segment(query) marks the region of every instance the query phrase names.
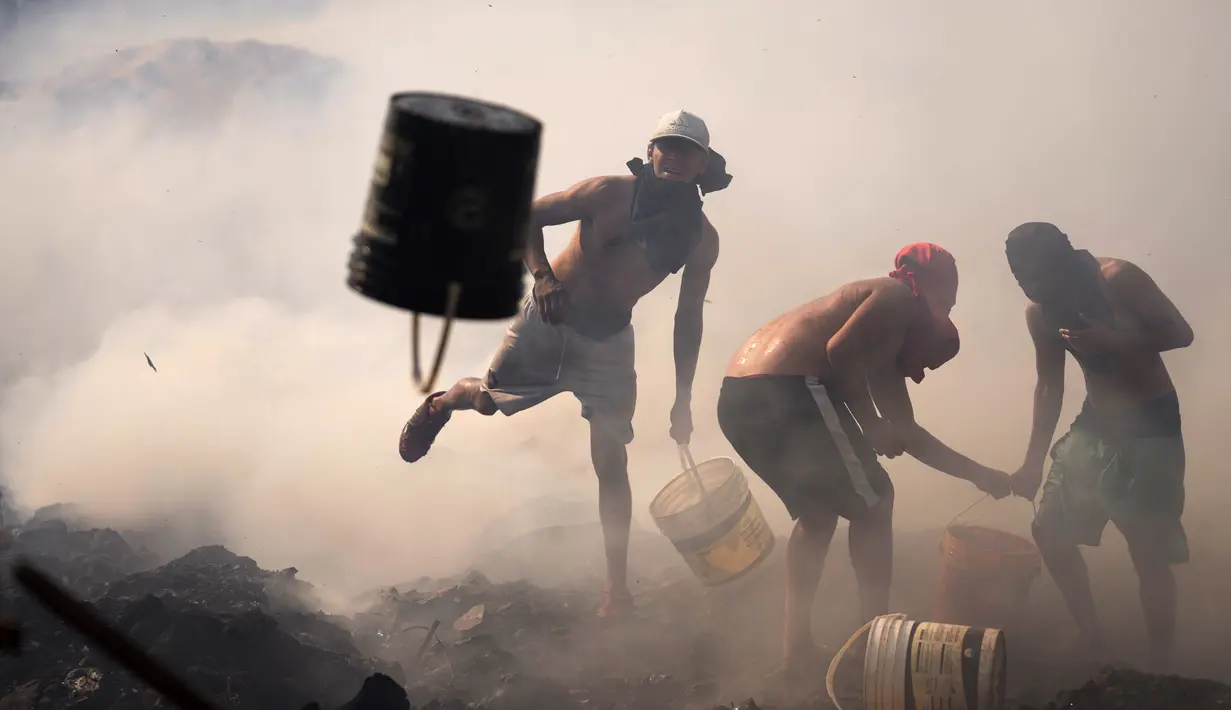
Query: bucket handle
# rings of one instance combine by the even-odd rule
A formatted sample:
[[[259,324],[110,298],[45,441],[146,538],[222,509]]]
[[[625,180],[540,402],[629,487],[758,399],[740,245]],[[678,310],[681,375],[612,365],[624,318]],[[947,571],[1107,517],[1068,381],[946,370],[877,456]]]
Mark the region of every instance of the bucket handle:
[[[703,500],[706,496],[706,492],[701,478],[687,444],[678,446],[678,453],[682,469],[691,475],[693,481]]]
[[[877,619],[883,617],[875,617],[859,628],[844,644],[834,656],[828,668],[825,681],[826,689],[832,703],[837,710],[844,710],[836,697],[835,684],[836,673],[846,654],[859,638],[868,632]],[[905,619],[907,614],[901,613],[886,614],[885,618]]]
[[[953,517],[945,527],[946,530],[954,525],[956,521],[984,502],[991,498],[991,494],[986,494],[979,498],[966,508]],[[1029,500],[1036,517],[1038,510],[1037,505],[1033,499]],[[943,551],[943,542],[939,546]]]
[[[444,321],[434,361],[426,381],[422,375],[420,360],[420,315],[417,311],[411,314],[411,332],[410,336],[411,358],[411,378],[415,386],[419,388],[421,394],[431,394],[441,369],[452,326],[455,319],[462,288],[459,282],[450,282],[447,288]]]
[[[946,528],[951,526],[960,518],[968,513],[976,507],[991,498],[991,494],[986,494],[980,498],[952,518],[946,526]],[[1034,500],[1029,500],[1033,511],[1037,516],[1038,508]]]
[[[987,500],[991,497],[990,494],[985,494],[953,517],[946,526],[946,529],[953,526],[956,521]]]

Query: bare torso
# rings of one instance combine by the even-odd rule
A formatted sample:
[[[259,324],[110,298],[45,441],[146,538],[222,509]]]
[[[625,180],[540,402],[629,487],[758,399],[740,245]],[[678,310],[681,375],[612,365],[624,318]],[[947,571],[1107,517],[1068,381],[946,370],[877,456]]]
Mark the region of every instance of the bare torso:
[[[1174,385],[1160,353],[1146,352],[1141,354],[1117,355],[1106,371],[1097,372],[1080,361],[1090,403],[1098,409],[1115,409],[1132,408],[1174,390]],[[1111,303],[1113,311],[1112,329],[1137,329],[1145,325],[1126,308],[1109,282],[1114,282],[1118,271],[1126,262],[1120,259],[1100,257],[1100,287]]]
[[[668,274],[652,268],[643,249],[631,237],[631,208],[635,183],[634,176],[614,176],[604,191],[603,200],[590,219],[580,221],[567,245],[551,262],[552,271],[563,284],[570,297],[571,308],[593,313],[618,313],[630,311],[640,299],[664,281]],[[717,235],[709,221],[703,217],[702,240],[697,249],[716,247]]]
[[[739,349],[729,363],[726,373],[727,377],[743,377],[755,375],[799,375],[829,377],[830,371],[827,350],[830,340],[845,324],[862,302],[880,288],[908,288],[899,282],[885,277],[849,283],[825,296],[805,304],[780,316],[757,331]]]

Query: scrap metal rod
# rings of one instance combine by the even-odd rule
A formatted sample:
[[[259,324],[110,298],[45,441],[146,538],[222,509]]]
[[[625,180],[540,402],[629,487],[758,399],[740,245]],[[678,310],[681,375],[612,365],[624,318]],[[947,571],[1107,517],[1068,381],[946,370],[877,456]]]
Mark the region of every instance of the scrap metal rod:
[[[40,603],[74,629],[88,638],[137,676],[181,708],[188,710],[213,710],[215,708],[159,662],[142,650],[131,640],[108,624],[87,604],[76,599],[47,576],[24,560],[19,560],[14,567],[14,576],[17,582]]]
[[[436,634],[441,622],[436,618],[433,622],[415,656],[415,662],[417,666],[420,663],[428,648],[432,640],[436,638]]]

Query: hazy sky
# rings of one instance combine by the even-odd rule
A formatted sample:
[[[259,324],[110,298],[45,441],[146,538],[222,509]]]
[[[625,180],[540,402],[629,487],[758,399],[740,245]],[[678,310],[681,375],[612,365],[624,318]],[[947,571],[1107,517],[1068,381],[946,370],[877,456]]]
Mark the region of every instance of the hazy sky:
[[[899,246],[933,240],[954,252],[962,274],[956,317],[964,341],[960,357],[912,389],[921,422],[946,442],[990,465],[1012,470],[1020,463],[1028,432],[1033,371],[1021,296],[1003,258],[1003,237],[1018,222],[1055,221],[1081,247],[1143,265],[1186,313],[1197,332],[1194,347],[1166,358],[1180,389],[1189,441],[1189,528],[1222,530],[1219,513],[1231,499],[1218,477],[1229,387],[1215,362],[1229,338],[1220,233],[1231,218],[1231,49],[1225,41],[1231,7],[1221,2],[789,2],[762,4],[724,0],[622,3],[350,0],[292,4],[235,18],[224,2],[180,17],[138,2],[32,22],[0,52],[0,77],[23,81],[26,99],[0,104],[1,323],[7,337],[0,368],[6,378],[0,433],[4,476],[26,506],[74,500],[93,514],[125,524],[166,518],[199,536],[215,535],[269,567],[295,564],[307,576],[350,587],[455,569],[484,520],[537,494],[594,497],[584,424],[575,401],[565,396],[513,419],[459,415],[439,439],[438,452],[414,467],[398,460],[394,439],[419,400],[407,380],[406,317],[348,292],[343,283],[350,238],[357,227],[388,93],[412,89],[439,90],[505,102],[539,116],[546,124],[538,192],[555,191],[588,176],[622,172],[663,112],[681,107],[703,116],[736,181],[705,203],[723,241],[714,277],[694,401],[697,458],[731,455],[713,416],[718,384],[730,353],[764,321],[847,280],[888,273]],[[122,48],[181,37],[291,44],[344,62],[346,78],[320,102],[285,99],[253,87],[231,92],[207,56],[200,60],[200,84],[177,77],[161,89],[164,103],[113,108],[68,120],[40,99],[68,62],[100,60]],[[640,396],[631,461],[637,516],[677,467],[666,421],[673,391],[670,326],[678,280],[673,276],[636,311]],[[940,526],[980,494],[914,462],[893,461],[900,527]],[[482,373],[505,325],[461,325],[442,379]],[[213,129],[176,130],[165,125],[166,96],[211,112]],[[1030,507],[1019,500],[989,504],[981,514],[1024,528]],[[782,507],[758,481],[753,489],[780,535],[789,530]],[[1080,376],[1072,366],[1063,431],[1080,401]],[[548,233],[548,252],[559,250],[569,231]]]

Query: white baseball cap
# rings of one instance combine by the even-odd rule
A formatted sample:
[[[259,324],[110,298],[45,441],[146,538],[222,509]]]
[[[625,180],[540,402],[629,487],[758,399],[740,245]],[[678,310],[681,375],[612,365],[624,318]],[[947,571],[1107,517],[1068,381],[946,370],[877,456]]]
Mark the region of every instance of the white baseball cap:
[[[666,113],[661,117],[651,138],[651,142],[665,137],[679,137],[690,141],[707,150],[709,149],[710,138],[708,129],[703,119],[692,113],[682,110],[677,110]]]

